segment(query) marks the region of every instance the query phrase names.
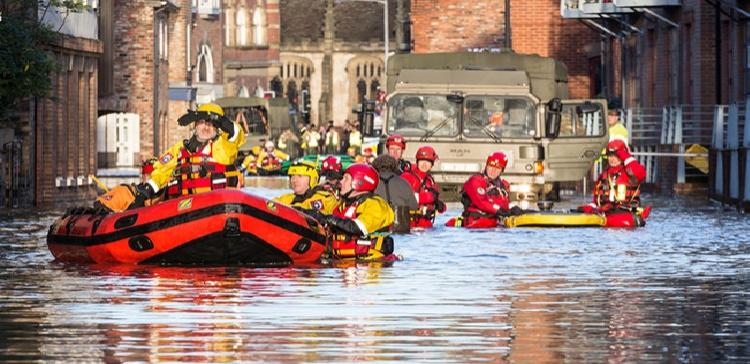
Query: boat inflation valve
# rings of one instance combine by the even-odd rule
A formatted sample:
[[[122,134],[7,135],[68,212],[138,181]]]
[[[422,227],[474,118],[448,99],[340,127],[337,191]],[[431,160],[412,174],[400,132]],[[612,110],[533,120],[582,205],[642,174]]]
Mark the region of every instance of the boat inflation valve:
[[[227,219],[223,230],[225,236],[234,237],[240,236],[240,222],[238,218],[234,217]]]
[[[146,236],[137,236],[129,239],[128,244],[131,249],[137,252],[142,252],[148,250],[153,249],[154,246],[152,241]]]
[[[307,238],[303,238],[298,241],[297,242],[292,249],[292,251],[298,254],[303,254],[309,250],[312,244],[311,244],[310,240],[306,239]]]

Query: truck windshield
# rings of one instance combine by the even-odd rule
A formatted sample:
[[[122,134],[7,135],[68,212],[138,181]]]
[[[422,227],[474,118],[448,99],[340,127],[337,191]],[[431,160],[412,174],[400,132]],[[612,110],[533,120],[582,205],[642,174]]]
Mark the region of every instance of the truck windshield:
[[[535,111],[533,103],[529,99],[500,96],[467,96],[464,102],[464,135],[469,138],[490,138],[494,139],[507,138],[532,138],[535,134]]]
[[[422,137],[437,136],[456,136],[458,132],[458,118],[457,105],[448,101],[445,95],[407,95],[399,94],[390,98],[388,102],[388,133]]]

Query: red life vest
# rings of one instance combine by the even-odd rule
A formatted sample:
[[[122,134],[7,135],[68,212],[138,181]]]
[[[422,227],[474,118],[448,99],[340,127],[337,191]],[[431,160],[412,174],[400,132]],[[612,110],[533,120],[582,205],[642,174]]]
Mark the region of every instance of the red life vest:
[[[630,170],[623,166],[619,166],[614,168],[610,168],[600,174],[594,188],[594,200],[597,206],[604,209],[613,208],[631,209],[640,205],[640,184],[637,179]]]
[[[388,236],[372,234],[367,237],[357,236],[341,233],[334,233],[331,238],[331,251],[333,258],[340,259],[361,259],[386,256],[393,252],[393,243]],[[366,194],[358,198],[349,206],[342,204],[337,205],[332,214],[333,216],[353,220],[358,217],[357,209],[360,204],[373,195]]]
[[[166,198],[172,198],[226,188],[240,188],[240,173],[233,164],[227,165],[221,164],[215,161],[212,157],[212,151],[208,154],[203,153],[204,147],[197,152],[191,153],[185,148],[181,149],[177,164],[173,173],[173,177],[167,185]]]
[[[411,227],[432,227],[436,213],[436,204],[439,194],[439,188],[431,174],[409,169],[402,175],[407,181],[418,196],[419,209],[411,212]]]

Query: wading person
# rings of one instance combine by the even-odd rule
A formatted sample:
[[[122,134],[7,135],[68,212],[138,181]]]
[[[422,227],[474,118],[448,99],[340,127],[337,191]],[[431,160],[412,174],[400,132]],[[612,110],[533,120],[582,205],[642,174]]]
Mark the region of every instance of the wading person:
[[[439,200],[439,187],[430,172],[438,158],[435,149],[429,146],[423,146],[418,149],[415,158],[417,163],[401,175],[410,185],[416,197],[419,206],[418,209],[411,211],[411,228],[428,228],[432,227],[436,214],[445,212],[446,208],[445,204]]]
[[[410,232],[410,211],[417,210],[419,206],[413,190],[408,182],[402,177],[398,167],[398,161],[389,155],[385,154],[377,157],[372,164],[379,174],[380,181],[374,193],[386,200],[394,211],[395,215],[392,231],[398,233],[406,233]]]
[[[274,198],[274,200],[294,207],[298,207],[307,210],[314,210],[319,211],[325,214],[330,214],[338,201],[332,193],[319,186],[319,175],[315,165],[310,162],[303,161],[294,164],[289,167],[288,171],[290,186],[293,192]]]
[[[586,213],[602,213],[618,211],[632,211],[640,208],[640,185],[646,177],[646,170],[639,162],[632,157],[625,143],[621,139],[610,141],[606,148],[607,168],[599,176],[594,186],[593,193],[593,202],[587,205],[579,206],[578,211]],[[649,211],[646,211],[643,217],[647,217]]]
[[[496,227],[500,218],[512,215],[519,215],[524,212],[516,206],[510,208],[509,188],[510,184],[500,177],[508,163],[508,157],[502,152],[493,152],[487,159],[483,172],[472,176],[464,183],[462,191],[462,202],[464,209],[462,216],[451,220],[445,225],[452,226],[460,226],[472,228],[487,228]]]

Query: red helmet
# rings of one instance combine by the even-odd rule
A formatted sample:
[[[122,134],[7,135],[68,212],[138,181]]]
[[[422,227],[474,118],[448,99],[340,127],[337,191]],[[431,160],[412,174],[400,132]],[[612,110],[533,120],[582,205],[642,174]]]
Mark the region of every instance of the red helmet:
[[[329,156],[322,160],[320,167],[321,172],[325,172],[329,171],[340,172],[342,171],[342,165],[339,158],[330,154]]]
[[[371,165],[360,163],[349,165],[349,167],[344,171],[344,174],[349,174],[352,178],[352,190],[357,191],[374,191],[379,183],[379,176],[376,170]]]
[[[417,161],[422,160],[427,160],[433,163],[438,159],[438,157],[435,150],[430,146],[422,146],[417,150],[416,155],[415,157]]]
[[[606,149],[607,155],[615,155],[618,151],[623,150],[628,150],[627,144],[622,140],[618,139],[616,139],[608,143]]]
[[[402,135],[396,134],[392,134],[394,135],[389,136],[386,143],[386,148],[392,146],[390,145],[395,145],[400,147],[401,149],[405,149],[406,147],[406,143]]]
[[[501,152],[495,152],[488,156],[488,157],[486,161],[486,166],[491,166],[504,169],[507,165],[508,163],[508,159],[505,153]]]

